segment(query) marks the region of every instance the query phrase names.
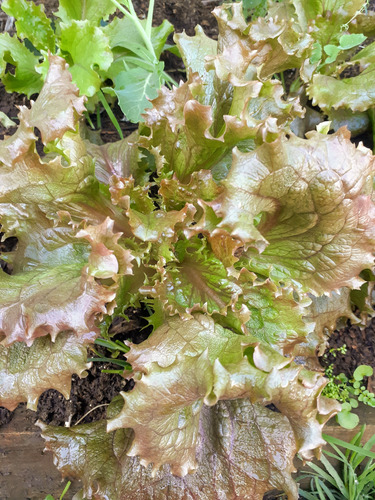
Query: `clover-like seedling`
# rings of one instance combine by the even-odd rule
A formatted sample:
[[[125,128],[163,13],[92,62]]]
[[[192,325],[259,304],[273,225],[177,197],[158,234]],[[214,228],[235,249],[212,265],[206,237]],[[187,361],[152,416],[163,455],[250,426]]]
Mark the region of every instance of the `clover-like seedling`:
[[[352,412],[353,409],[358,407],[358,401],[375,408],[375,397],[374,393],[370,392],[363,383],[364,378],[373,375],[373,368],[367,365],[361,365],[357,367],[353,374],[353,378],[349,379],[344,373],[340,373],[337,377],[333,375],[333,364],[331,364],[325,369],[325,374],[329,381],[323,392],[324,396],[334,399],[342,403],[341,411],[337,414],[336,419],[341,426],[347,429],[352,429],[358,425],[359,421],[359,417]],[[346,345],[339,348],[334,348],[329,351],[335,358],[337,356],[337,352],[346,353]]]
[[[354,428],[358,425],[359,421],[358,415],[352,413],[352,409],[358,407],[358,402],[354,399],[350,399],[349,402],[342,403],[342,409],[337,415],[337,421],[340,426],[350,430]]]

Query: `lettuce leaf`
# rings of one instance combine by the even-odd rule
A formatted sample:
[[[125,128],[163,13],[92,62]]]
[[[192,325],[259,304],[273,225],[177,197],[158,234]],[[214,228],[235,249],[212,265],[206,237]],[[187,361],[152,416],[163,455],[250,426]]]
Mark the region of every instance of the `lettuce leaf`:
[[[216,76],[214,71],[207,70],[206,65],[206,57],[216,55],[217,51],[217,41],[206,36],[202,27],[198,25],[195,29],[195,36],[191,37],[184,32],[175,34],[174,40],[180,52],[187,71],[188,78],[193,73],[198,73],[203,82],[204,88],[203,97],[200,103],[206,105],[213,105],[216,98],[217,88],[220,84]]]
[[[307,92],[314,105],[319,105],[323,110],[336,109],[349,109],[353,111],[365,111],[372,108],[375,103],[375,88],[368,83],[371,82],[375,72],[375,64],[373,63],[365,66],[368,66],[359,75],[349,78],[338,79],[327,75],[314,75],[312,82],[308,87]]]
[[[242,331],[263,343],[271,346],[282,354],[294,353],[295,347],[309,335],[313,328],[313,320],[305,318],[310,306],[310,298],[302,295],[297,298],[292,287],[285,286],[281,288],[277,287],[271,280],[260,281],[256,275],[243,268],[237,281],[241,289],[241,295],[238,301],[232,309],[237,315],[231,314],[232,326],[236,326],[238,331]]]
[[[329,296],[325,295],[318,297],[310,295],[311,301],[308,311],[305,317],[305,321],[315,326],[311,329],[306,337],[305,341],[297,345],[294,350],[294,355],[305,357],[304,364],[310,364],[316,369],[320,369],[320,364],[317,359],[317,356],[322,356],[328,345],[328,339],[330,334],[336,327],[337,323],[340,318],[349,318],[352,324],[356,324],[360,320],[352,313],[352,306],[350,298],[350,289],[345,287],[340,289],[336,292],[332,292]]]
[[[55,13],[64,23],[68,23],[73,20],[83,21],[87,20],[97,26],[99,26],[101,20],[106,21],[111,14],[115,12],[116,8],[114,4],[109,0],[59,0],[59,10]]]
[[[104,71],[108,70],[112,62],[113,58],[112,52],[109,47],[109,40],[102,30],[92,24],[87,20],[78,21],[74,20],[67,24],[61,23],[61,31],[60,48],[64,53],[68,53],[72,62],[70,69],[74,81],[78,86],[81,95],[85,95],[92,98],[100,88],[102,82],[95,68]],[[90,39],[90,43],[86,42]]]
[[[36,267],[34,271],[29,271],[10,276],[1,271],[0,278],[2,315],[0,321],[0,332],[6,336],[3,344],[8,345],[16,341],[22,341],[30,346],[37,337],[50,334],[54,341],[60,331],[71,330],[80,336],[92,335],[99,332],[95,324],[95,319],[98,314],[106,312],[105,304],[115,299],[115,291],[96,283],[93,277],[85,273],[85,262],[57,266],[50,268]]]
[[[162,158],[163,166],[160,173],[175,173],[181,182],[188,182],[191,173],[204,169],[210,169],[236,145],[242,141],[259,137],[265,140],[275,138],[278,131],[278,125],[301,115],[302,111],[295,98],[286,102],[281,99],[281,93],[277,83],[262,84],[258,81],[244,90],[240,88],[237,93],[227,99],[229,107],[226,115],[219,113],[213,106],[201,104],[207,90],[198,74],[192,74],[188,81],[173,89],[162,88],[157,98],[152,101],[153,108],[145,112],[145,125],[151,132],[142,138],[141,145],[151,150]],[[268,102],[272,102],[272,108],[268,108]],[[271,110],[275,116],[269,117]]]
[[[105,421],[68,428],[48,426],[39,422],[47,449],[53,452],[57,466],[63,474],[82,479],[83,483],[82,497],[119,500],[125,497],[140,500],[151,496],[156,500],[177,500],[221,497],[233,500],[239,496],[245,500],[261,500],[265,492],[272,489],[283,489],[292,499],[297,497],[297,487],[290,477],[294,469],[292,459],[295,452],[295,442],[293,432],[287,419],[283,416],[248,400],[220,401],[215,407],[203,407],[200,421],[197,460],[199,466],[196,472],[183,477],[172,475],[168,467],[164,465],[160,471],[153,473],[151,466],[144,468],[137,457],[129,457],[127,453],[134,437],[131,429],[121,429],[107,434]],[[121,399],[115,398],[108,409],[108,417],[114,417],[122,407]],[[273,460],[276,452],[278,457],[277,463]]]
[[[181,241],[175,245],[175,253],[178,257],[178,263],[174,260],[168,263],[162,261],[159,266],[159,278],[151,288],[143,288],[143,293],[153,296],[162,302],[166,310],[170,315],[179,314],[184,318],[190,318],[192,312],[197,311],[205,312],[211,315],[216,312],[225,315],[228,307],[235,302],[242,289],[229,274],[222,262],[214,256],[203,240],[199,240]]]
[[[86,152],[95,160],[95,175],[99,182],[106,184],[110,184],[110,177],[114,175],[125,178],[132,176],[141,184],[148,180],[148,175],[143,173],[139,163],[141,155],[137,142],[140,134],[136,131],[129,136],[122,140],[101,145],[94,144],[85,140]]]
[[[252,402],[273,403],[287,416],[294,429],[300,453],[308,459],[323,443],[321,436],[322,422],[337,410],[336,403],[323,400],[319,404],[319,395],[325,383],[324,378],[317,373],[307,371],[271,349],[255,345],[246,351],[249,359],[244,358],[245,337],[237,335],[215,324],[211,318],[196,314],[193,319],[184,321],[179,318],[171,318],[141,345],[132,346],[128,359],[135,372],[141,372],[133,392],[123,394],[125,404],[119,415],[109,421],[108,430],[131,427],[134,431],[134,439],[128,452],[129,456],[140,456],[140,463],[146,466],[152,462],[154,471],[164,464],[170,464],[172,474],[183,476],[196,469],[196,453],[198,442],[198,424],[203,403],[211,407],[220,399],[233,399],[250,397]]]
[[[35,338],[49,334],[54,340],[60,331],[71,330],[82,336],[92,336],[99,331],[95,321],[96,317],[108,311],[106,306],[114,300],[118,286],[118,276],[132,273],[131,252],[117,243],[122,233],[113,233],[115,221],[106,215],[107,197],[100,192],[98,183],[94,178],[94,166],[90,158],[75,158],[83,144],[74,133],[69,142],[65,137],[60,145],[67,153],[69,145],[72,161],[70,165],[63,164],[63,157],[56,156],[48,161],[42,161],[35,149],[34,127],[39,127],[44,141],[59,140],[67,130],[74,129],[78,116],[83,110],[83,98],[79,98],[77,88],[73,85],[64,61],[57,56],[51,56],[49,72],[44,86],[37,100],[30,109],[22,107],[20,113],[20,126],[15,135],[0,142],[0,213],[2,225],[7,236],[16,236],[19,241],[14,253],[13,272],[10,276],[1,271],[0,286],[2,290],[1,303],[0,331],[5,336],[4,345],[17,341],[23,341],[30,346]],[[95,278],[112,278],[112,284],[103,284]],[[116,209],[108,207],[107,213],[112,216]]]
[[[349,133],[341,128],[336,134],[326,135],[311,132],[307,140],[292,136],[288,138],[282,135],[272,143],[264,144],[251,153],[234,152],[234,161],[230,172],[223,184],[225,189],[218,199],[210,203],[221,220],[214,231],[226,231],[247,245],[258,247],[260,243],[266,246],[260,255],[249,249],[237,265],[242,265],[264,276],[268,276],[275,282],[289,282],[302,289],[318,295],[344,286],[357,287],[361,284],[359,272],[373,263],[374,227],[373,222],[374,210],[369,193],[371,193],[371,177],[374,167],[374,161],[370,151],[360,145],[357,149],[349,140]],[[262,216],[255,219],[256,212]]]
[[[267,80],[275,74],[291,68],[299,67],[306,58],[313,43],[313,39],[309,33],[301,30],[293,18],[284,18],[279,15],[270,15],[265,18],[260,18],[248,24],[244,18],[241,4],[225,4],[216,8],[213,12],[218,22],[220,43],[221,49],[216,57],[211,62],[220,78],[228,81],[237,86],[256,80]]]
[[[0,391],[0,406],[4,406],[10,410],[15,409],[20,402],[27,402],[28,408],[36,411],[39,397],[45,390],[54,389],[62,393],[68,400],[70,392],[72,374],[76,373],[81,377],[85,377],[92,363],[87,363],[87,344],[92,338],[78,338],[73,334],[62,332],[57,337],[53,343],[49,337],[38,338],[30,348],[23,343],[18,341],[9,347],[0,346],[0,376],[1,380]]]
[[[44,145],[60,137],[68,130],[75,130],[78,116],[82,115],[85,109],[84,103],[85,97],[79,97],[76,88],[72,83],[67,71],[68,67],[64,60],[56,56],[50,55],[49,60],[50,66],[43,87],[37,99],[28,114],[24,107],[20,120],[25,120],[30,127],[37,127],[40,131]]]
[[[4,85],[7,92],[18,92],[27,95],[28,98],[35,93],[39,93],[43,84],[41,74],[36,71],[39,61],[39,57],[34,54],[30,51],[18,40],[16,36],[11,37],[8,33],[0,33],[0,77]],[[7,70],[7,63],[15,67],[14,74]]]
[[[41,50],[55,52],[55,36],[50,21],[46,16],[44,10],[44,5],[35,5],[35,2],[24,0],[6,0],[2,2],[1,8],[10,16],[16,18],[15,24],[18,37],[23,40],[28,39],[36,49]]]

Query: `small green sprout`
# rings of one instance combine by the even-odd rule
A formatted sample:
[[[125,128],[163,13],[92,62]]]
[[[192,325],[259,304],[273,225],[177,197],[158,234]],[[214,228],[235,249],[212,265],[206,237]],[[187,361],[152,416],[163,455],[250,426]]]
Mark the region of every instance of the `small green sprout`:
[[[97,357],[87,359],[90,362],[106,362],[114,364],[123,368],[121,369],[103,369],[101,373],[108,373],[123,374],[123,370],[131,370],[131,365],[126,361],[121,359],[117,359],[120,354],[129,352],[130,348],[120,340],[115,340],[115,341],[99,338],[95,340],[95,344],[104,347],[110,351],[111,351],[111,357],[102,356],[99,352],[92,348],[91,348],[97,356]]]
[[[62,500],[65,495],[67,492],[72,482],[68,481],[62,493],[59,498],[59,500]],[[45,499],[43,500],[54,500],[53,496],[49,494],[45,497]]]
[[[363,382],[363,378],[372,376],[373,372],[372,367],[365,365],[361,365],[357,367],[353,374],[353,378],[349,379],[345,374],[341,373],[337,376],[333,375],[333,364],[331,364],[325,369],[325,374],[328,379],[328,383],[324,389],[322,395],[338,401],[343,404],[341,410],[336,417],[339,424],[346,429],[352,429],[357,426],[359,422],[359,418],[356,414],[352,413],[353,409],[358,407],[358,401],[371,407],[375,407],[375,394],[367,390]],[[330,349],[329,353],[336,357],[338,352],[344,354],[348,351],[345,344],[343,347]]]

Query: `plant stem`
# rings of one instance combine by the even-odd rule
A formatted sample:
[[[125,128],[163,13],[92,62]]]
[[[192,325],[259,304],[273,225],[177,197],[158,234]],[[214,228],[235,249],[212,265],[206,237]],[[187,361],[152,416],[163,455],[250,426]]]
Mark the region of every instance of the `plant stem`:
[[[149,39],[151,39],[152,22],[154,9],[154,0],[150,0],[149,3],[149,7],[147,16],[146,27],[146,33]]]
[[[127,17],[132,20],[134,24],[137,28],[146,46],[153,58],[157,61],[157,58],[152,44],[150,38],[147,34],[142,25],[135,12],[131,0],[130,3],[132,13],[127,10],[116,0],[111,0],[112,3]]]
[[[99,131],[101,128],[101,121],[100,110],[100,106],[98,106],[97,109],[97,127]]]
[[[90,117],[88,112],[86,111],[85,110],[84,115],[85,117],[90,126],[94,131],[95,129],[95,127]]]
[[[99,99],[112,122],[118,133],[121,139],[125,139],[124,138],[122,131],[118,122],[112,111],[105,98],[101,90],[99,90],[97,96],[98,94]]]

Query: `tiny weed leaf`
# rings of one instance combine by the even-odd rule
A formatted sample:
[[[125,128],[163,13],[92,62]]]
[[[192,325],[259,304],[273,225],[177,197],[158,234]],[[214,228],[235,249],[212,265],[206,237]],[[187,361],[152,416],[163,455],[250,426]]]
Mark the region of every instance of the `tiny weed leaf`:
[[[348,429],[354,429],[359,423],[359,417],[355,414],[354,414],[347,410],[342,410],[342,411],[338,413],[336,418],[338,422],[343,428]]]
[[[310,61],[311,64],[315,64],[319,62],[321,60],[322,56],[322,47],[320,43],[319,42],[315,42],[313,45],[313,48],[311,52]]]
[[[335,61],[338,55],[341,51],[342,50],[340,47],[330,44],[323,47],[324,51],[329,57],[324,61],[328,64],[329,64]]]
[[[367,365],[359,365],[354,372],[353,376],[356,381],[360,381],[363,380],[364,377],[369,377],[373,375],[373,368]]]
[[[353,48],[359,45],[365,41],[367,37],[362,34],[358,34],[352,33],[354,34],[345,34],[340,37],[339,42],[341,49],[345,50]]]

